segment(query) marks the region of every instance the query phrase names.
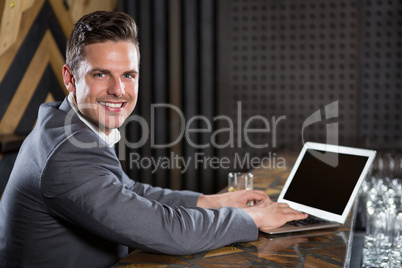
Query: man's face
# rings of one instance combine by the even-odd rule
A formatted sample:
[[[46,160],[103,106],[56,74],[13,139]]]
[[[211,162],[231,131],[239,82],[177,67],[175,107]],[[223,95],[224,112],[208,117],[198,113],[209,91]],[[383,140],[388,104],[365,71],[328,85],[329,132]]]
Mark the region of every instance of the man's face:
[[[131,113],[136,105],[138,93],[138,71],[139,71],[137,50],[132,42],[126,41],[121,41],[117,42],[107,41],[109,42],[92,44],[85,47],[85,58],[80,64],[78,71],[75,75],[78,76],[76,80],[74,93],[78,106],[80,112],[108,135],[112,129],[120,127]]]

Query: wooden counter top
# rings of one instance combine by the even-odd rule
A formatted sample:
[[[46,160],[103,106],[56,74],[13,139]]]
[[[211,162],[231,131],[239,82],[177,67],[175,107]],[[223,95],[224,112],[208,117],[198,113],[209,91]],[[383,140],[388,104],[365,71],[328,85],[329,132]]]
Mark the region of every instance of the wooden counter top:
[[[183,256],[173,256],[147,253],[139,250],[136,250],[123,259],[113,267],[132,267],[136,266],[145,267],[258,267],[349,267],[351,246],[353,234],[354,215],[356,210],[354,208],[345,225],[339,228],[335,228],[304,232],[298,232],[290,234],[270,235],[260,232],[258,239],[252,242],[234,244],[214,250]],[[275,169],[265,168],[260,168],[253,171],[254,177],[254,189],[265,189],[268,195],[274,199],[279,193],[290,171],[291,165],[286,168]],[[294,159],[286,157],[286,161],[292,164],[294,163]]]

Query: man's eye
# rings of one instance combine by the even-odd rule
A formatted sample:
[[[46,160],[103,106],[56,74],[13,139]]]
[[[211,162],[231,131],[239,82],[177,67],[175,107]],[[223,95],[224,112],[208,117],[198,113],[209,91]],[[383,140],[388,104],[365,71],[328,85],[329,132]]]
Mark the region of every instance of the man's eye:
[[[98,73],[94,74],[94,77],[105,77],[105,74],[101,73]]]
[[[125,74],[124,76],[123,74],[123,77],[128,79],[135,78],[133,76],[129,74]]]

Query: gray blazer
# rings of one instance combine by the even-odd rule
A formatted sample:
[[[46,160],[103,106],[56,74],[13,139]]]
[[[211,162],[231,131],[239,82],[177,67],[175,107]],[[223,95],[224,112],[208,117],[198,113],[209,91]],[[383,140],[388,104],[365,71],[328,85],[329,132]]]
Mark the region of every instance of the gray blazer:
[[[108,146],[75,115],[66,99],[64,102],[44,104],[40,107],[37,124],[22,146],[0,204],[0,267],[109,267],[128,253],[127,247],[168,254],[189,254],[221,247],[231,243],[258,239],[258,230],[252,219],[243,210],[235,208],[222,208],[218,210],[203,209],[195,207],[199,194],[188,191],[175,191],[154,187],[131,180],[123,171],[113,149]],[[81,148],[76,143],[91,144],[92,148]]]

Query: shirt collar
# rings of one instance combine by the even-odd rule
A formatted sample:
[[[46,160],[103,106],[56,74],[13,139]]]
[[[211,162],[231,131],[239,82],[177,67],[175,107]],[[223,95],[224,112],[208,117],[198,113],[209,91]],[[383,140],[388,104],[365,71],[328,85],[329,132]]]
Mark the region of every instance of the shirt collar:
[[[108,147],[113,147],[120,139],[121,137],[120,132],[117,128],[113,129],[112,130],[108,136],[92,123],[87,120],[78,110],[76,101],[71,92],[68,96],[68,101],[73,110],[75,111],[81,121],[83,122],[93,131],[103,140],[110,146]]]

